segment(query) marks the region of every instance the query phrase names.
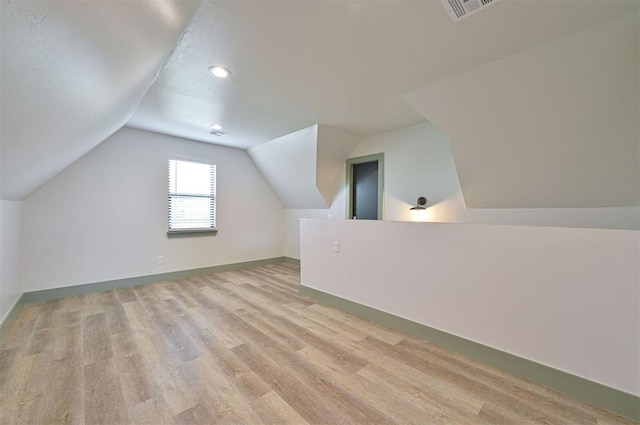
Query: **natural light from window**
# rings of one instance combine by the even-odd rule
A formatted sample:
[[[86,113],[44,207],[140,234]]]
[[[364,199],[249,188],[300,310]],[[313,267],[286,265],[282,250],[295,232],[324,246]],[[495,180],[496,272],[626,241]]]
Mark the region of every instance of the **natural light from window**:
[[[189,161],[169,159],[169,231],[202,230],[212,230],[216,228],[215,188],[215,165]]]

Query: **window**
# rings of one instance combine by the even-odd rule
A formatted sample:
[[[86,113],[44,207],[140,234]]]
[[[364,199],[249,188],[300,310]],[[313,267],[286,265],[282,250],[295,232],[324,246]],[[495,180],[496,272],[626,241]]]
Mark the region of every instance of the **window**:
[[[169,168],[168,209],[169,220],[168,227],[168,232],[212,231],[216,230],[216,165],[210,164],[181,160],[169,159]]]

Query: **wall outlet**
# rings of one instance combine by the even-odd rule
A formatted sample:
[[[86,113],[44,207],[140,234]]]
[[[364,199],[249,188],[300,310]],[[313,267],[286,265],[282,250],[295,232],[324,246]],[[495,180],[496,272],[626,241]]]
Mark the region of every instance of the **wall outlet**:
[[[157,263],[158,265],[162,265],[164,262],[164,257],[162,256],[157,256]]]
[[[339,253],[340,251],[340,245],[339,241],[334,241],[333,244],[333,252],[335,253]]]

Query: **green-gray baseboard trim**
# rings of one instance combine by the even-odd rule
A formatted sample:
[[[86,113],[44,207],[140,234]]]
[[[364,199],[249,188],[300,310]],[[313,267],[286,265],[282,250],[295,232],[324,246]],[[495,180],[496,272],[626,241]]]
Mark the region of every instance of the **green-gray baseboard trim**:
[[[11,307],[0,323],[0,340],[2,340],[4,336],[4,331],[9,328],[18,315],[24,303],[24,292],[18,298]]]
[[[101,282],[29,292],[24,293],[20,300],[24,303],[30,303],[86,294],[106,291],[116,289],[141,285],[158,282],[180,279],[232,270],[286,262],[286,256],[266,259],[201,268],[170,272],[158,274],[127,278]]]
[[[284,262],[288,263],[293,265],[300,266],[300,261],[301,260],[290,257],[284,257]]]
[[[573,396],[590,404],[607,409],[636,421],[640,421],[640,397],[529,360],[415,322],[309,287],[300,285],[299,293],[346,312],[396,330],[408,335],[437,344],[528,380]]]

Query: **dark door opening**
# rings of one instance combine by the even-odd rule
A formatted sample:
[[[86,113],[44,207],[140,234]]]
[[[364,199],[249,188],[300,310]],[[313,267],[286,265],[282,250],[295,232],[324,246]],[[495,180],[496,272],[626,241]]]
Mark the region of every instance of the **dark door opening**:
[[[374,220],[378,219],[378,163],[376,161],[365,163],[353,165],[353,218],[369,220]]]
[[[351,219],[366,220],[377,220],[382,219],[382,193],[383,169],[382,154],[378,154],[364,157],[348,159],[347,164],[347,178],[349,202],[348,207],[348,217]]]

